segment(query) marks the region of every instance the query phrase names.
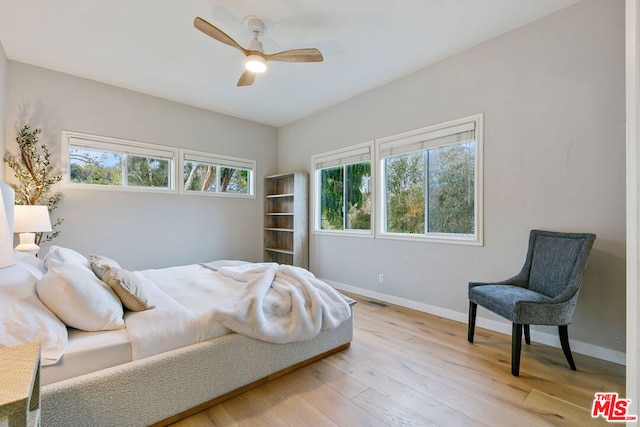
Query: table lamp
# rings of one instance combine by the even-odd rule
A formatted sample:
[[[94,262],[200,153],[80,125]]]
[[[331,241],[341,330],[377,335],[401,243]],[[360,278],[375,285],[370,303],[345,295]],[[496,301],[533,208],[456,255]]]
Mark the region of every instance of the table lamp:
[[[13,249],[35,255],[38,251],[39,247],[35,242],[35,233],[46,232],[52,231],[51,223],[47,206],[41,205],[16,205],[14,213],[14,233],[19,233],[20,244]]]
[[[0,182],[0,268],[3,268],[11,266],[15,264],[15,259],[14,252],[12,248],[13,244],[13,236],[11,233],[8,220],[9,212],[6,212],[6,209],[10,209],[13,204],[13,190],[8,186]],[[11,200],[9,207],[5,207],[4,198],[6,198]],[[6,197],[2,195],[6,193]]]

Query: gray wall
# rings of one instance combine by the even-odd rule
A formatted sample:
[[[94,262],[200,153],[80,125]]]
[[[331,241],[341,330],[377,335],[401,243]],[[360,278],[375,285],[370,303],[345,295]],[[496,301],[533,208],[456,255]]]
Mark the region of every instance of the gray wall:
[[[578,342],[624,353],[625,315],[624,2],[620,0],[588,0],[297,122],[277,129],[7,60],[0,45],[0,119],[1,149],[15,150],[16,127],[25,120],[44,129],[43,140],[53,147],[59,165],[60,130],[64,129],[258,159],[257,199],[245,200],[224,198],[99,191],[67,190],[58,214],[65,219],[60,237],[53,243],[78,249],[81,253],[100,253],[120,260],[127,269],[159,267],[222,258],[261,259],[263,176],[278,171],[309,170],[311,155],[480,112],[485,112],[484,216],[485,245],[481,247],[311,235],[311,269],[323,278],[359,288],[364,292],[441,309],[464,318],[467,308],[467,281],[503,279],[517,272],[522,264],[530,228],[594,232],[598,235],[570,334]],[[11,171],[0,165],[0,177],[10,180]],[[478,314],[486,320],[500,320],[482,309]],[[378,273],[385,273],[385,285],[377,284]]]
[[[60,165],[61,129],[209,152],[257,160],[257,198],[248,199],[171,194],[167,195],[117,191],[93,191],[62,188],[64,196],[57,214],[64,219],[61,235],[51,243],[73,248],[84,254],[94,253],[112,257],[129,269],[151,268],[229,258],[257,261],[262,259],[262,203],[264,175],[275,172],[276,158],[276,128],[199,109],[84,79],[8,60],[5,122],[7,150],[17,153],[16,128],[25,123],[44,129],[41,138],[54,152],[53,165]],[[4,178],[12,182],[13,172],[7,166]],[[47,251],[46,243],[40,251]]]
[[[405,77],[278,129],[278,170],[309,170],[311,155],[484,111],[484,217],[485,245],[480,247],[318,235],[310,236],[310,267],[320,277],[358,288],[370,294],[382,294],[455,313],[464,320],[467,310],[467,281],[488,281],[507,278],[518,272],[524,260],[530,228],[593,232],[598,235],[570,333],[572,339],[600,348],[624,353],[625,345],[625,121],[624,74],[624,1],[588,0],[479,45]],[[481,309],[477,315],[493,321],[500,319]],[[378,285],[378,273],[384,273],[385,284]],[[556,334],[546,327],[536,330]]]

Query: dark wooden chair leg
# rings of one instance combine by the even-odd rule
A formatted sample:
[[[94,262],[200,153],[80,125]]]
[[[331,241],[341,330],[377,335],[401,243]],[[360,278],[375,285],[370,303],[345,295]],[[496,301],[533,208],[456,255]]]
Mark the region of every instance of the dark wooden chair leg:
[[[521,351],[522,331],[522,324],[513,323],[512,330],[512,367],[511,371],[513,376],[519,376],[520,358]]]
[[[572,370],[576,370],[576,366],[571,353],[568,336],[568,325],[559,325],[558,327],[561,344],[564,354]]]
[[[477,304],[470,301],[469,305],[469,309],[468,332],[468,342],[473,343],[474,338],[475,324],[477,308]]]
[[[530,337],[530,325],[526,324],[522,326],[524,326],[524,330],[525,342],[529,346],[531,342]]]

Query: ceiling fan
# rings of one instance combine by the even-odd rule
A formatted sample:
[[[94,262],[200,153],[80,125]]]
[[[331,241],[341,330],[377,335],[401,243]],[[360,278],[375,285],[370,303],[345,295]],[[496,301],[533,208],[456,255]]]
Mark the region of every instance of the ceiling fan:
[[[307,48],[288,50],[272,54],[266,54],[258,37],[263,34],[265,27],[264,23],[258,17],[250,16],[245,19],[245,24],[248,30],[252,32],[254,37],[251,41],[248,50],[244,48],[233,39],[221,30],[200,17],[196,17],[194,21],[195,28],[218,41],[240,50],[246,56],[245,69],[236,86],[248,86],[254,83],[256,73],[261,73],[267,70],[267,61],[298,62],[319,62],[323,61],[323,57],[319,50],[314,48]]]

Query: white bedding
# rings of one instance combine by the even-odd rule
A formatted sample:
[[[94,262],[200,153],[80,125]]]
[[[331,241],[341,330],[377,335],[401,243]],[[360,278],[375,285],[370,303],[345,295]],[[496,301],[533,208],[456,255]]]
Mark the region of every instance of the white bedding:
[[[229,330],[212,321],[209,314],[211,307],[228,294],[228,289],[224,281],[220,282],[215,278],[218,274],[199,265],[190,265],[156,270],[146,270],[134,273],[143,283],[149,300],[156,308],[139,312],[126,312],[125,317],[126,328],[132,343],[132,359],[134,360],[210,339],[229,333]]]
[[[0,346],[15,345],[35,340],[42,342],[43,384],[53,382],[219,337],[233,331],[254,338],[275,343],[286,343],[314,338],[323,329],[336,327],[351,315],[351,310],[341,295],[305,270],[294,267],[274,264],[250,264],[242,262],[213,262],[206,265],[192,265],[134,272],[154,309],[124,312],[125,329],[111,331],[87,332],[67,327],[39,300],[35,283],[49,275],[41,260],[25,254],[16,254],[19,263],[3,270],[0,279]],[[77,254],[82,268],[90,269],[83,256]],[[74,251],[58,249],[53,253],[66,256]],[[72,305],[67,310],[76,310]]]
[[[126,329],[96,332],[91,332],[69,329],[68,334],[68,344],[63,356],[57,363],[41,367],[41,386],[92,372],[126,363],[131,361],[131,344]]]
[[[311,339],[318,335],[322,329],[333,329],[350,317],[351,312],[346,300],[334,289],[314,276],[311,272],[298,267],[273,263],[260,263],[219,268],[218,272],[225,277],[236,281],[236,289],[234,293],[212,307],[212,318],[237,333],[253,338],[269,342],[282,344]]]
[[[306,270],[296,267],[271,263],[242,264],[217,268],[205,265],[192,265],[154,270],[146,270],[134,273],[143,281],[149,300],[157,308],[140,312],[127,312],[125,316],[126,325],[132,344],[132,359],[137,359],[217,337],[232,331],[253,338],[280,344],[310,339],[319,334],[321,330],[335,328],[352,314],[347,302],[338,292]]]
[[[202,341],[228,334],[228,329],[210,320],[207,316],[211,303],[228,295],[233,287],[232,281],[223,279],[213,271],[197,264],[156,270],[146,270],[134,273],[143,283],[151,301],[157,305],[155,309],[139,312],[126,311],[125,316],[126,329],[111,331],[91,332],[69,329],[68,345],[61,360],[54,365],[43,366],[41,380],[44,385],[125,363]]]

